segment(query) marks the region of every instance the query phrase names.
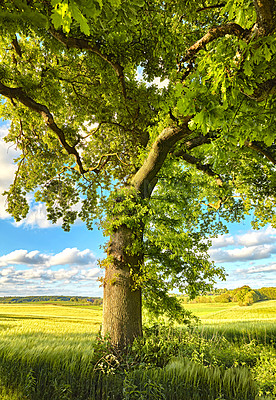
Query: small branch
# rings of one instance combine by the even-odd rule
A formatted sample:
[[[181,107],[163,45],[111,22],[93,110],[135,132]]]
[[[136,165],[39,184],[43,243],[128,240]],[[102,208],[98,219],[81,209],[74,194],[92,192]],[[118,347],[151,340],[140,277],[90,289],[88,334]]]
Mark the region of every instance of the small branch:
[[[92,52],[97,55],[105,61],[112,67],[116,74],[118,78],[121,85],[124,98],[127,98],[126,91],[126,87],[124,75],[124,69],[119,63],[112,61],[112,55],[107,55],[101,52],[99,46],[91,43],[89,40],[76,38],[68,37],[61,32],[54,30],[52,27],[49,31],[54,38],[64,45],[69,48],[75,48],[83,50],[87,50]]]
[[[103,123],[99,123],[98,127],[94,129],[90,133],[85,136],[81,136],[81,140],[85,140],[86,139],[97,132],[100,128],[102,124]]]
[[[209,176],[215,178],[216,182],[217,182],[218,186],[222,187],[223,186],[223,182],[219,174],[215,173],[212,169],[210,164],[203,164],[200,159],[197,158],[183,151],[179,151],[174,153],[175,156],[180,158],[191,164],[195,165],[197,169],[203,172]]]
[[[212,139],[216,139],[211,137],[207,135],[200,135],[196,137],[188,140],[188,141],[185,142],[185,147],[189,150],[190,150],[196,147],[200,146],[204,144],[210,144],[212,140]]]
[[[19,161],[17,171],[16,169],[16,173],[11,187],[14,188],[15,188],[16,184],[20,171],[22,164],[24,164],[26,156],[25,158],[25,155],[23,155],[23,158]]]
[[[269,148],[264,148],[262,144],[258,142],[255,141],[251,142],[246,141],[244,144],[246,147],[250,148],[263,155],[270,161],[275,165],[276,163],[276,147],[275,150],[275,154],[274,156],[270,150],[269,152]]]
[[[130,165],[121,160],[117,153],[111,153],[109,154],[105,154],[101,156],[99,161],[96,167],[91,168],[90,167],[88,171],[92,171],[98,173],[102,170],[103,166],[109,161],[112,156],[116,156],[119,161],[123,164],[127,166]],[[106,159],[102,164],[102,161],[105,157]]]
[[[272,95],[276,93],[276,78],[272,78],[274,79],[270,79],[265,82],[261,83],[254,91],[253,93],[249,95],[243,92],[246,96],[258,102],[262,101],[267,99],[269,95]]]
[[[196,12],[199,12],[211,9],[220,8],[224,7],[226,4],[227,3],[223,3],[219,4],[210,6],[208,6],[201,8],[197,9]]]

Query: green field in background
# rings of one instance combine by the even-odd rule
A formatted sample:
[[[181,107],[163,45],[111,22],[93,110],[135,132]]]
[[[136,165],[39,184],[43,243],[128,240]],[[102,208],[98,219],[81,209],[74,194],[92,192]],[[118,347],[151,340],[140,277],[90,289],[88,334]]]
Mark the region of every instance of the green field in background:
[[[271,321],[276,320],[276,300],[269,300],[256,303],[250,306],[240,306],[236,303],[205,303],[185,304],[184,307],[189,310],[195,315],[200,318],[203,324],[214,323],[216,320],[220,322],[249,321],[254,321],[258,320],[267,321]]]

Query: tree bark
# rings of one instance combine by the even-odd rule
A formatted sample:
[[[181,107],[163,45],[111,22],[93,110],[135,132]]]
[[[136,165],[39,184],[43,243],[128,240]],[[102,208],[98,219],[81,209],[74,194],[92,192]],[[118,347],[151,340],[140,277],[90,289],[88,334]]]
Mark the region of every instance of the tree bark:
[[[133,274],[139,274],[140,269],[143,264],[143,253],[142,248],[143,244],[142,237],[142,230],[135,233],[134,230],[122,225],[112,235],[109,242],[107,252],[107,262],[104,283],[103,318],[103,327],[102,332],[103,336],[108,335],[112,344],[121,349],[132,343],[135,338],[142,335],[142,308],[141,289],[134,280]]]
[[[138,283],[134,279],[134,275],[139,276],[144,262],[143,245],[143,233],[144,227],[142,219],[139,221],[136,216],[130,228],[123,224],[118,226],[113,232],[110,239],[107,250],[106,269],[104,281],[103,322],[102,334],[110,337],[111,343],[121,349],[132,343],[135,338],[142,335],[142,311],[141,288]],[[131,187],[139,199],[149,198],[154,187],[157,181],[156,177],[164,162],[168,154],[177,142],[188,136],[191,132],[188,127],[188,123],[191,117],[186,117],[181,126],[167,128],[163,130],[152,145],[148,155],[143,164],[131,180]],[[120,221],[120,215],[112,215],[113,221]],[[116,202],[120,202],[124,200],[124,195],[117,197]],[[132,216],[127,209],[123,211],[128,215]]]

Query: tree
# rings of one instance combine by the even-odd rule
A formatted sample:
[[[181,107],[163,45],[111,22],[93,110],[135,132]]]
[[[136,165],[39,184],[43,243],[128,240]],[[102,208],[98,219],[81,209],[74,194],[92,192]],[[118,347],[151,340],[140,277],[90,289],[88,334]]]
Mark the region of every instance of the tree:
[[[98,0],[86,2],[82,0],[22,0],[6,1],[1,2],[1,65],[0,73],[1,115],[12,123],[6,140],[16,144],[21,153],[17,160],[18,167],[14,181],[7,193],[8,210],[17,221],[27,216],[29,205],[25,195],[32,193],[37,201],[45,202],[49,219],[54,222],[61,218],[66,231],[77,218],[83,219],[91,230],[95,219],[108,237],[105,262],[103,334],[109,333],[114,344],[123,347],[142,332],[141,312],[142,296],[151,309],[172,313],[179,308],[176,299],[168,295],[168,291],[176,287],[194,296],[211,288],[217,277],[223,278],[223,271],[208,260],[209,237],[225,231],[222,221],[240,221],[246,213],[255,212],[254,227],[270,222],[275,225],[275,165],[276,155],[275,132],[275,20],[275,2],[271,0],[188,1]],[[155,84],[157,77],[168,84],[161,90]]]

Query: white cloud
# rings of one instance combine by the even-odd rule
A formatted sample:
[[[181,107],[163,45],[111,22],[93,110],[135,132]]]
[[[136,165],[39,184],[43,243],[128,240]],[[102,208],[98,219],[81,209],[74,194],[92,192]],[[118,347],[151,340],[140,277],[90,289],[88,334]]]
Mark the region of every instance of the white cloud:
[[[15,269],[14,267],[5,268],[0,271],[0,291],[1,295],[21,295],[25,296],[29,294],[34,295],[51,294],[58,295],[56,294],[91,296],[102,295],[102,289],[99,288],[98,278],[102,276],[103,272],[100,268],[95,267],[87,270],[84,270],[77,266],[72,266],[69,268],[62,268],[57,270],[53,270],[42,267],[34,267],[22,270]]]
[[[81,251],[76,248],[66,248],[61,252],[55,255],[50,258],[49,263],[52,266],[57,265],[74,264],[83,265],[87,265],[95,263],[95,257],[93,253],[88,249]]]
[[[276,230],[274,230],[270,227],[267,228],[260,231],[254,231],[246,233],[247,234],[237,236],[237,242],[242,245],[247,246],[253,246],[272,243],[276,243]]]
[[[43,291],[49,294],[66,294],[71,293],[77,295],[101,295],[101,290],[97,279],[103,275],[103,270],[97,267],[96,258],[92,252],[88,249],[82,251],[76,248],[67,248],[56,254],[45,254],[38,251],[16,250],[0,257],[0,288],[1,295],[25,295],[29,293],[33,295],[41,295]]]
[[[273,264],[265,265],[260,265],[251,267],[247,269],[237,269],[236,271],[237,273],[250,274],[269,273],[276,273],[276,263],[271,263]]]
[[[37,250],[29,252],[27,250],[19,249],[7,254],[0,257],[0,267],[4,267],[12,265],[23,265],[32,266],[32,265],[48,267],[62,265],[76,265],[89,267],[94,264],[95,266],[96,258],[92,252],[88,249],[81,251],[76,248],[66,248],[61,252],[54,255],[46,254],[41,253]]]
[[[49,256],[43,254],[39,254],[39,251],[33,251],[29,252],[26,250],[20,249],[12,252],[6,255],[1,256],[0,259],[0,267],[3,266],[7,266],[11,264],[22,265],[39,265],[44,264],[48,262]]]
[[[220,263],[240,262],[251,261],[270,258],[276,253],[276,230],[269,226],[265,229],[258,231],[250,231],[242,235],[222,235],[212,240],[212,246],[209,251],[209,254],[214,261]]]
[[[212,248],[221,248],[229,246],[234,245],[235,241],[233,236],[227,235],[221,235],[216,238],[212,239]]]
[[[209,250],[209,253],[213,261],[222,263],[231,262],[238,262],[236,261],[243,262],[252,260],[256,260],[265,259],[270,257],[276,253],[276,246],[270,245],[261,245],[259,246],[252,246],[248,247],[238,248],[227,250]]]
[[[139,67],[138,68],[136,72],[136,78],[138,81],[146,83],[147,88],[148,87],[154,85],[155,85],[160,89],[167,88],[169,84],[170,80],[166,78],[162,80],[160,77],[155,77],[152,82],[149,82],[144,79],[143,72],[143,68]]]

